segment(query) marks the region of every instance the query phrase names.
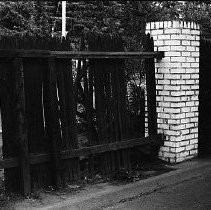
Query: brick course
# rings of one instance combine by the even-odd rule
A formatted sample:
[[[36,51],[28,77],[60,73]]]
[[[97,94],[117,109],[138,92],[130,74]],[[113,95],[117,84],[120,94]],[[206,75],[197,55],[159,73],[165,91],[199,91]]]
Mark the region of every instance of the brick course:
[[[165,56],[161,61],[157,61],[155,65],[156,69],[157,112],[158,118],[158,132],[164,134],[165,136],[164,146],[160,149],[159,155],[161,159],[172,163],[179,162],[195,157],[198,153],[198,109],[199,101],[198,97],[199,91],[199,61],[200,29],[199,25],[191,22],[173,21],[165,21],[163,22],[152,22],[147,24],[146,29],[146,33],[150,33],[154,40],[155,50],[161,51],[165,51]]]

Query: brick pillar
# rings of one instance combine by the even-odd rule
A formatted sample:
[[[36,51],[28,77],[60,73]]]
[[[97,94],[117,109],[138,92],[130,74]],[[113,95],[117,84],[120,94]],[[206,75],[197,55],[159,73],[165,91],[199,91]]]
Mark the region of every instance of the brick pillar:
[[[199,93],[199,55],[200,33],[199,26],[195,23],[175,21],[165,21],[163,22],[152,22],[147,24],[146,29],[146,33],[150,33],[154,40],[155,50],[161,51],[165,51],[165,57],[160,61],[156,61],[156,83],[157,97],[158,129],[158,133],[163,133],[165,137],[164,145],[161,149],[159,153],[160,158],[166,161],[174,163],[189,159],[197,156],[198,152],[198,109],[199,101],[198,97]]]

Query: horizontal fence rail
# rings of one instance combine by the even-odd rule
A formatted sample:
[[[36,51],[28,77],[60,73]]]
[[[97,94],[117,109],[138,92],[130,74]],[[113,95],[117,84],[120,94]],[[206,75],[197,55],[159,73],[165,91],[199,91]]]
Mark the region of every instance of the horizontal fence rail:
[[[159,135],[153,135],[146,137],[127,140],[124,140],[124,141],[98,145],[76,149],[64,151],[61,151],[61,159],[68,159],[77,157],[90,155],[102,153],[112,151],[114,151],[127,148],[131,148],[136,146],[147,145],[151,145],[155,144],[158,145],[162,145],[163,140],[162,139],[162,135],[157,134]],[[51,154],[31,154],[30,159],[30,164],[35,165],[33,164],[38,164],[47,162],[51,161]],[[0,168],[9,168],[18,167],[19,163],[17,158],[9,158],[4,160],[0,160]]]
[[[22,58],[26,57],[37,58],[41,57],[42,58],[46,57],[61,58],[68,58],[81,59],[85,58],[87,59],[91,58],[96,59],[121,59],[132,58],[142,58],[144,59],[149,58],[153,58],[162,59],[164,56],[164,52],[161,51],[157,52],[100,52],[74,51],[58,51],[38,50],[27,50],[15,49],[11,50],[3,49],[4,50],[0,50],[0,57],[9,58],[18,57],[22,57]]]

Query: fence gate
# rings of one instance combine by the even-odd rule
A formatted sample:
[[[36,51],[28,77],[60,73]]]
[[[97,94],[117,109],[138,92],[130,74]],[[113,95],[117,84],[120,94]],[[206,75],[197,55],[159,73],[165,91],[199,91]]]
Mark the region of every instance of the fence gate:
[[[132,166],[131,151],[134,152],[134,147],[157,144],[162,143],[157,133],[154,57],[161,58],[163,54],[158,52],[153,52],[153,41],[149,36],[145,37],[145,52],[124,52],[122,40],[118,37],[113,37],[108,36],[89,36],[80,46],[88,46],[88,51],[71,52],[69,40],[61,40],[54,38],[47,39],[21,38],[16,39],[4,38],[0,39],[0,90],[3,138],[3,158],[0,162],[0,166],[5,169],[5,184],[7,192],[21,192],[25,194],[30,193],[32,189],[50,186],[57,188],[65,186],[68,182],[78,181],[86,177],[92,178],[98,173],[107,178],[113,172],[120,170],[130,170]],[[145,117],[144,96],[143,91],[139,91],[136,111],[130,109],[130,89],[127,84],[125,73],[125,63],[126,59],[145,59],[144,66],[146,74],[147,100],[149,136],[145,138]]]
[[[211,119],[210,117],[211,113],[211,84],[210,80],[211,74],[211,42],[202,39],[200,42],[200,74],[199,105],[199,155],[202,156],[210,155],[211,153]]]

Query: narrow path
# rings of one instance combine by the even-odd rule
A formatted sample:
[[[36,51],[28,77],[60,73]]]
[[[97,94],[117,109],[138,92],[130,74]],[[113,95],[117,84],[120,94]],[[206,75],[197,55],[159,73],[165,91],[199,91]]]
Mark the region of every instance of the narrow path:
[[[116,205],[108,208],[104,208],[104,210],[109,210],[113,209],[118,210],[140,210],[167,209],[169,210],[174,209],[183,210],[201,209],[206,210],[211,209],[211,174],[207,174],[200,177],[190,179],[190,180],[181,183],[175,186],[170,186],[166,188],[160,189],[151,193],[146,195],[142,195],[127,199],[120,202]]]

